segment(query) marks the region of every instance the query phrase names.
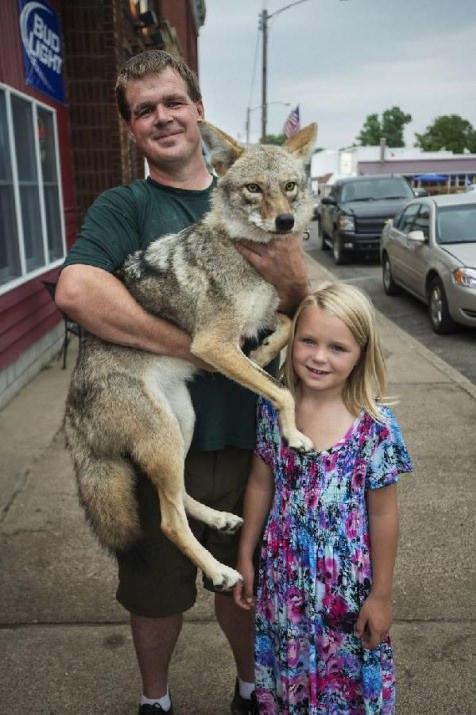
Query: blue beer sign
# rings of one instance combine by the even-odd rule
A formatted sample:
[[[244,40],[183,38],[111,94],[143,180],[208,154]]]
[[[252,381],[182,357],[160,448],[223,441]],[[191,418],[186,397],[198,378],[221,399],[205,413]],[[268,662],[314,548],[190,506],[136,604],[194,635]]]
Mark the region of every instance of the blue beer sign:
[[[60,102],[64,102],[63,52],[58,15],[42,0],[18,0],[20,16],[20,26],[23,54],[25,79],[26,83]]]

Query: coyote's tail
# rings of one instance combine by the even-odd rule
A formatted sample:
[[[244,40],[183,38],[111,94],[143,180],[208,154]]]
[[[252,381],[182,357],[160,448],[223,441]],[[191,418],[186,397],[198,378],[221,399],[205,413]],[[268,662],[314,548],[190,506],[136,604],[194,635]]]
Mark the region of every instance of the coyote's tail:
[[[128,549],[140,536],[140,530],[137,501],[135,493],[135,475],[132,466],[125,460],[119,457],[115,458],[97,457],[78,443],[78,435],[74,434],[74,439],[68,438],[68,431],[66,431],[67,436],[66,440],[68,448],[73,458],[80,502],[84,508],[87,521],[101,544],[112,553],[117,553]]]

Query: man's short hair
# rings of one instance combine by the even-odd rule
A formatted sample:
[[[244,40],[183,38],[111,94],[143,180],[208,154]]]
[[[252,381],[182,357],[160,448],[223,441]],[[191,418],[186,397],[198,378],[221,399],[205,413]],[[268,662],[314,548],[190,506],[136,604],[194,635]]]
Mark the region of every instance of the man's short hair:
[[[201,100],[201,94],[197,76],[183,61],[162,50],[154,50],[145,51],[130,58],[123,67],[118,76],[115,89],[118,108],[121,115],[125,121],[129,121],[131,113],[126,97],[126,88],[128,81],[141,79],[147,76],[159,74],[169,67],[178,73],[186,83],[188,94],[191,100],[196,102]]]

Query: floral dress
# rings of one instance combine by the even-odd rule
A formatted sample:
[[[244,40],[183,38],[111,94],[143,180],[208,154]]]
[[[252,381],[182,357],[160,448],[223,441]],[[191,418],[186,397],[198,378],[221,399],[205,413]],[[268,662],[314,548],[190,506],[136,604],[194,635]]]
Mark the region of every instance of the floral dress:
[[[374,650],[365,650],[354,630],[359,611],[371,588],[371,568],[365,491],[396,482],[400,473],[412,471],[412,464],[393,413],[388,407],[380,408],[386,423],[380,423],[362,411],[345,436],[329,450],[302,454],[289,448],[281,438],[276,411],[268,401],[261,399],[258,405],[258,427],[256,453],[274,471],[275,495],[263,538],[256,609],[256,690],[261,714],[276,715],[392,714],[395,707],[395,681],[392,651],[389,637]]]

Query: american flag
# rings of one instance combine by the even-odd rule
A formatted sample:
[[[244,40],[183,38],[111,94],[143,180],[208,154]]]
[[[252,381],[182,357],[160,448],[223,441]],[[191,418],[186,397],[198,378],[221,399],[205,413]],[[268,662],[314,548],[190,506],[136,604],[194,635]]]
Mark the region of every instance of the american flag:
[[[300,122],[299,105],[297,105],[296,108],[291,111],[284,125],[283,130],[284,133],[288,138],[300,131]]]

